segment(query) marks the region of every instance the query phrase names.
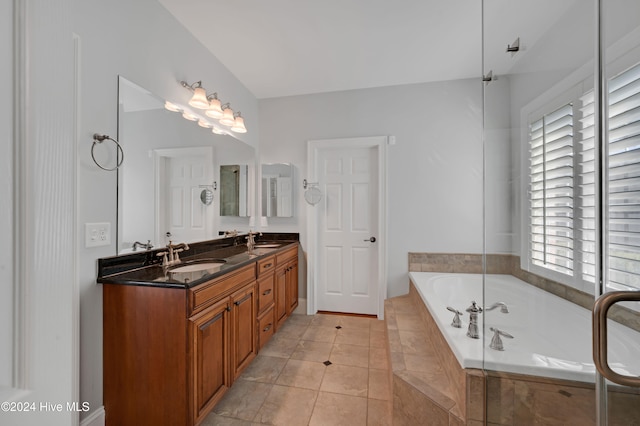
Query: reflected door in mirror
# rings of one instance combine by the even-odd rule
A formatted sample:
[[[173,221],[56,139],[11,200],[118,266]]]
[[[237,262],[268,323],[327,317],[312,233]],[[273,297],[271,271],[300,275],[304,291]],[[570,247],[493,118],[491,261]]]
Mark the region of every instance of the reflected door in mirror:
[[[262,215],[269,217],[293,217],[293,171],[292,164],[282,163],[280,164],[262,164],[262,192],[261,197]]]
[[[248,187],[249,183],[248,176],[248,165],[221,165],[220,170],[220,216],[237,216],[244,217],[248,216]]]

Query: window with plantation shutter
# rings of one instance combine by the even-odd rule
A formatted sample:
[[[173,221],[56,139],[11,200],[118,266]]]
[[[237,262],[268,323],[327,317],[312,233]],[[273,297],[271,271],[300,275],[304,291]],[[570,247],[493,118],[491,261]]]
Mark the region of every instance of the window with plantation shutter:
[[[574,259],[574,193],[573,104],[568,104],[542,117],[530,125],[530,245],[531,261],[535,265],[572,276]]]
[[[597,165],[595,159],[594,92],[590,91],[575,100],[531,123],[529,127],[530,193],[530,260],[533,265],[565,274],[583,282],[594,283],[596,274],[596,197],[595,172]],[[608,83],[608,143],[607,166],[603,176],[608,191],[604,201],[607,213],[606,222],[606,283],[609,290],[640,289],[640,64],[611,79]]]
[[[609,192],[607,201],[609,226],[608,243],[608,286],[614,289],[640,288],[640,64],[611,79],[609,83],[609,107],[608,136],[609,142],[607,183]]]

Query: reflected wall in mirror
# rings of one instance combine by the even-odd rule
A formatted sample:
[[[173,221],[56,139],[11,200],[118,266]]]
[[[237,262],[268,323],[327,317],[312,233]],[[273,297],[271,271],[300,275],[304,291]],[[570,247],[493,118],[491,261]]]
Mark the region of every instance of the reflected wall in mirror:
[[[288,163],[278,163],[274,164],[261,164],[261,199],[262,215],[269,217],[293,217],[293,166]]]
[[[213,189],[215,182],[219,181],[218,164],[255,164],[255,153],[253,148],[229,135],[217,135],[193,122],[184,119],[180,113],[164,109],[165,101],[142,87],[124,78],[119,76],[118,139],[125,153],[125,160],[118,172],[118,207],[117,252],[124,253],[145,249],[133,243],[151,244],[155,247],[165,246],[171,240],[175,242],[193,242],[216,238],[219,232],[236,224],[229,225],[219,214],[219,191],[213,191],[213,201],[209,204],[202,201],[201,194],[205,188]],[[245,182],[247,195],[253,193],[254,181],[249,177]],[[244,209],[249,212],[252,203],[246,202]]]
[[[248,209],[249,197],[248,183],[250,180],[249,166],[245,165],[220,165],[220,216],[226,216],[249,217]]]

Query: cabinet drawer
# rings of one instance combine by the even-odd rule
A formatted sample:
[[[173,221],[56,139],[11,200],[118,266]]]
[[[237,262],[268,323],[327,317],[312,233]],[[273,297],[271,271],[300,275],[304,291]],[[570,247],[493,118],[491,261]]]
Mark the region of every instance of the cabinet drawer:
[[[255,280],[255,264],[251,264],[206,283],[195,287],[189,290],[189,312],[193,313],[202,309],[220,298],[228,295],[233,291],[248,282]]]
[[[298,252],[298,248],[297,243],[295,246],[280,253],[276,254],[276,263],[278,267],[280,267],[285,263],[294,258],[297,257]]]
[[[258,341],[259,349],[262,349],[274,333],[275,329],[275,311],[273,306],[258,318]]]
[[[258,311],[259,313],[263,311],[271,305],[274,301],[274,296],[275,278],[273,274],[271,274],[264,277],[258,279]]]
[[[270,257],[264,259],[257,262],[257,273],[259,277],[264,274],[274,270],[276,264],[276,260],[275,256],[268,256]]]

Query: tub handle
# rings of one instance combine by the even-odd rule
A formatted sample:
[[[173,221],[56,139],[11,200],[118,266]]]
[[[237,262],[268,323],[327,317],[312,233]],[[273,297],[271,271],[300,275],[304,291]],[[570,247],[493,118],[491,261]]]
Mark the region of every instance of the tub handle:
[[[610,368],[608,364],[608,348],[607,313],[610,307],[617,302],[626,301],[640,301],[640,291],[612,291],[604,294],[597,298],[593,307],[593,319],[592,323],[593,329],[593,355],[595,367],[605,378],[617,384],[625,386],[640,387],[640,377],[622,375],[617,373]]]
[[[452,322],[451,325],[452,326],[456,328],[460,328],[462,327],[460,317],[460,315],[463,315],[463,313],[451,307],[447,307],[447,309],[455,314]]]
[[[495,333],[494,334],[490,344],[490,348],[495,350],[502,351],[504,350],[504,348],[501,337],[502,336],[513,339],[515,337],[508,333],[493,327],[490,327],[490,330]]]

